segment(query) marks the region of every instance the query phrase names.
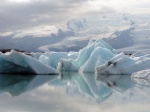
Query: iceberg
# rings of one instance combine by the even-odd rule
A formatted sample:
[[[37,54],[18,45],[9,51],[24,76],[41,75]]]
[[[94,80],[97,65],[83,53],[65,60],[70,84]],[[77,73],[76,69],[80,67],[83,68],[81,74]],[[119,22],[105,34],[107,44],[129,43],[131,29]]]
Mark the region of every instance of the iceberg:
[[[95,72],[95,68],[98,66],[103,64],[113,57],[117,54],[116,50],[111,47],[111,46],[101,39],[98,40],[94,42],[90,41],[88,45],[84,48],[79,51],[79,55],[78,55],[77,59],[64,59],[62,58],[58,64],[57,70],[58,69],[60,71],[75,71],[86,72],[90,72],[94,73]]]
[[[150,54],[142,55],[137,57],[135,56],[129,56],[125,55],[122,53],[115,55],[112,59],[105,63],[105,64],[98,67],[97,68],[97,74],[132,74],[132,73],[147,69],[149,69],[150,67]]]
[[[114,49],[107,43],[101,39],[98,40],[94,42],[93,41],[89,41],[88,45],[82,49],[78,52],[52,52],[54,51],[42,53],[39,52],[35,53],[31,53],[31,56],[26,55],[13,50],[4,54],[0,52],[0,64],[1,62],[0,69],[0,73],[20,73],[39,74],[58,74],[58,70],[60,72],[69,72],[71,71],[83,73],[87,73],[108,74],[130,74],[130,75],[135,72],[136,72],[150,68],[150,54],[147,52],[141,52],[135,53],[131,55],[126,55],[123,53],[119,53]]]
[[[49,66],[51,66],[51,67],[56,69],[58,65],[58,61],[59,62],[61,58],[68,59],[76,59],[78,55],[78,53],[76,52],[68,52],[70,53],[64,52],[47,52],[45,53],[44,53],[39,56],[39,60],[43,63]]]
[[[146,70],[139,71],[132,74],[131,77],[132,81],[142,85],[149,86],[150,86],[150,69],[146,69]]]
[[[37,74],[58,74],[58,71],[55,69],[42,63],[36,59],[35,59],[32,57],[16,51],[15,50],[11,50],[11,51],[4,54],[2,53],[0,53],[0,73],[3,74],[16,73],[20,73]]]
[[[135,53],[129,56],[130,55],[126,55],[123,53],[119,53],[114,49],[107,43],[101,39],[98,40],[94,42],[93,41],[89,41],[88,45],[82,49],[78,52],[53,52],[47,52],[40,55],[41,54],[37,54],[39,56],[39,60],[43,63],[51,67],[56,69],[61,72],[71,71],[78,72],[90,73],[105,74],[131,74],[138,71],[143,70],[150,68],[150,54],[145,52],[143,52]],[[36,55],[34,56],[37,57]]]
[[[36,53],[33,52],[29,54],[36,59],[39,59],[40,56],[46,53],[45,51],[45,53],[39,52],[34,52]]]

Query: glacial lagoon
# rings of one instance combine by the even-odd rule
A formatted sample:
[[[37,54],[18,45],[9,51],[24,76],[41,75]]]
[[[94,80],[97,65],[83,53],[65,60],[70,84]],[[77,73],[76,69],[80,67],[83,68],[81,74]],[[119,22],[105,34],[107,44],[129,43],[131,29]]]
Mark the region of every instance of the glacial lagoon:
[[[22,75],[12,74],[8,75],[0,74],[0,112],[121,112],[149,112],[150,108],[150,98],[149,96],[150,90],[149,85],[139,84],[131,80],[131,75],[100,75],[98,76],[94,74],[87,74],[72,72],[65,72],[58,75]]]

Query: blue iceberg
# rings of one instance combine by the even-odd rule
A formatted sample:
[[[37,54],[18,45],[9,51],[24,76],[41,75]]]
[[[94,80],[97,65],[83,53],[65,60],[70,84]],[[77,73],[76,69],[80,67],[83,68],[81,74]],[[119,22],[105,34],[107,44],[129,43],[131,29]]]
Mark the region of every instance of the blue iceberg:
[[[26,55],[22,53],[18,52],[14,50],[11,50],[11,51],[4,54],[2,53],[0,53],[0,73],[3,74],[21,73],[36,74],[58,74],[58,71],[55,69],[51,67],[44,64],[38,60],[33,58],[33,57]]]
[[[113,57],[117,54],[116,50],[114,49],[108,44],[104,41],[100,39],[101,40],[98,40],[94,42],[90,41],[88,45],[84,48],[79,51],[79,55],[78,55],[77,59],[64,59],[62,58],[58,64],[57,70],[58,69],[60,71],[75,71],[86,72],[90,72],[94,73],[95,72],[95,68],[99,65],[102,65],[103,64]]]

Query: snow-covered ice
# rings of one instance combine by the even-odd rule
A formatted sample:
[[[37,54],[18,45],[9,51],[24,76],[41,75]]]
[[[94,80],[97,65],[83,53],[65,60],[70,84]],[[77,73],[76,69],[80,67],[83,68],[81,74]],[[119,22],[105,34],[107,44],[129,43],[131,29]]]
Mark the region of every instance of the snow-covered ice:
[[[5,74],[12,73],[23,73],[40,74],[58,74],[58,71],[55,69],[42,63],[36,59],[35,59],[32,57],[16,51],[15,50],[11,50],[11,52],[8,52],[4,54],[2,53],[0,53],[0,73],[7,73]]]
[[[139,71],[132,74],[131,77],[132,81],[133,81],[139,84],[143,85],[150,86],[150,69],[146,69],[146,70]]]
[[[138,57],[134,56],[129,56],[125,55],[122,53],[115,55],[113,58],[103,65],[98,67],[97,68],[97,73],[100,74],[131,74],[138,71],[143,70],[150,68],[150,54],[143,55]]]

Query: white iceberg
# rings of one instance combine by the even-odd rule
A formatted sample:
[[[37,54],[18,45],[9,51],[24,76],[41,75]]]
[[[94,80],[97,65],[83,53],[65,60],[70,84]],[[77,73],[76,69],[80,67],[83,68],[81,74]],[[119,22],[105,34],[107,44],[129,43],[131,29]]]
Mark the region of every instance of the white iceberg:
[[[98,67],[97,68],[97,74],[131,74],[138,71],[148,69],[150,68],[150,54],[143,55],[138,57],[134,56],[129,56],[125,55],[122,53],[119,54],[115,56],[110,60],[106,63],[105,64]]]
[[[132,74],[131,77],[132,81],[133,81],[139,84],[143,85],[150,86],[150,69],[146,69],[146,70],[139,71]]]
[[[33,52],[29,54],[36,59],[39,59],[40,56],[46,53],[47,52],[41,53],[43,52],[34,52],[36,53]]]
[[[13,50],[10,52],[3,54],[2,52],[0,55],[0,63],[2,63],[0,66],[0,73],[25,73],[44,74],[58,74],[58,71],[64,72],[67,71],[85,72],[89,73],[106,74],[131,74],[138,71],[148,69],[150,68],[150,54],[145,52],[143,53],[136,53],[130,56],[126,55],[122,53],[118,54],[115,49],[114,50],[111,46],[101,39],[97,40],[96,42],[90,41],[87,46],[82,49],[78,52],[55,52],[35,53],[30,53],[33,57],[22,54]]]
[[[118,54],[115,49],[114,50],[111,46],[101,39],[98,40],[94,42],[92,41],[89,42],[87,46],[82,49],[78,52],[53,52],[48,52],[41,54],[37,54],[39,58],[40,61],[45,64],[62,72],[68,71],[85,72],[90,73],[105,74],[131,74],[138,71],[143,70],[150,68],[150,54],[146,52],[142,53],[143,52],[135,53],[130,56],[123,53]]]
[[[56,69],[58,65],[58,61],[59,62],[61,58],[68,59],[76,59],[78,55],[78,52],[72,52],[66,53],[68,52],[48,52],[44,53],[39,56],[39,60],[45,64],[50,66]]]
[[[11,52],[8,52],[4,54],[2,53],[0,53],[0,73],[6,74],[11,73],[21,73],[38,74],[58,74],[58,71],[55,69],[42,63],[36,59],[35,59],[32,57],[16,51],[15,50],[11,50]]]
[[[84,48],[79,51],[79,55],[78,55],[77,59],[73,60],[75,59],[61,59],[59,63],[58,64],[57,70],[58,69],[60,71],[72,71],[89,72],[93,72],[93,73],[95,72],[95,68],[98,66],[103,64],[113,57],[117,54],[116,50],[115,50],[108,44],[102,40],[101,39],[94,42],[90,41],[88,45]]]

